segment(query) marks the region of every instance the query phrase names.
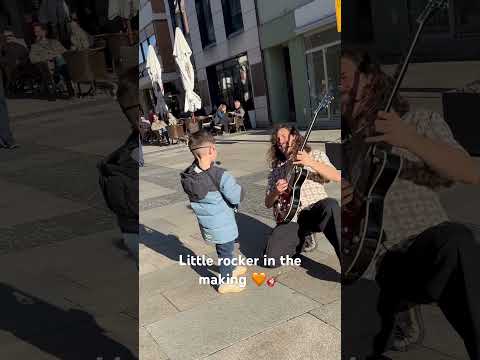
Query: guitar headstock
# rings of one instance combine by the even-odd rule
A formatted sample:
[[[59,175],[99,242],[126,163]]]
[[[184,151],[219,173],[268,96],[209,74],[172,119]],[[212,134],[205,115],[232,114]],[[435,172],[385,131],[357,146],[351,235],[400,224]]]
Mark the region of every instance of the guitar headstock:
[[[429,0],[425,8],[422,12],[417,19],[417,22],[420,23],[426,22],[430,16],[434,11],[442,9],[448,9],[449,5],[449,0]]]
[[[321,100],[315,112],[316,114],[326,108],[328,108],[335,98],[333,95],[327,92]]]

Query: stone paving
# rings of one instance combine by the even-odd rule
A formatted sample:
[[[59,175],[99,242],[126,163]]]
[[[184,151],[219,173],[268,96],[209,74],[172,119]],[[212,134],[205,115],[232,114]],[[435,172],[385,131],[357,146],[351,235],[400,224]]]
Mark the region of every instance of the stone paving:
[[[98,184],[97,162],[122,144],[128,135],[129,127],[117,103],[108,97],[98,96],[94,98],[76,99],[68,101],[14,100],[8,101],[12,129],[20,147],[14,151],[0,150],[0,213],[0,306],[2,310],[0,317],[0,359],[77,359],[81,357],[94,359],[105,354],[99,348],[123,348],[122,359],[129,358],[125,353],[138,351],[138,296],[138,273],[134,262],[117,244],[121,236],[115,219],[105,205]]]
[[[339,266],[332,247],[321,237],[319,248],[304,258],[302,267],[283,267],[272,270],[255,267],[249,268],[249,275],[256,271],[277,276],[278,283],[272,288],[256,286],[249,277],[246,290],[240,294],[221,296],[212,287],[198,284],[198,277],[216,273],[217,269],[180,266],[177,262],[179,255],[207,255],[215,258],[215,249],[201,240],[198,226],[179,182],[179,173],[192,162],[191,155],[183,145],[159,150],[153,147],[145,147],[145,167],[141,169],[140,197],[141,223],[146,227],[140,248],[140,328],[141,359],[338,359],[340,352],[340,301]],[[269,144],[268,131],[257,131],[247,135],[243,134],[217,139],[220,165],[229,170],[246,190],[246,199],[242,204],[238,219],[240,235],[236,251],[247,257],[258,257],[266,239],[274,224],[271,211],[263,206],[267,173],[266,150]],[[314,131],[311,144],[316,148],[323,149],[325,141],[336,141],[339,137],[339,131]],[[332,184],[327,186],[330,195],[339,199],[340,184]]]
[[[205,255],[215,258],[215,249],[202,240],[197,223],[179,183],[179,173],[191,163],[192,157],[184,145],[160,148],[145,147],[145,165],[140,172],[140,220],[144,227],[140,248],[140,352],[142,360],[206,359],[210,360],[271,359],[340,359],[341,327],[341,291],[339,281],[339,265],[332,247],[321,234],[318,249],[302,258],[302,266],[273,269],[251,267],[248,274],[263,271],[269,276],[277,276],[278,283],[274,288],[258,287],[251,281],[247,282],[248,289],[240,294],[221,296],[212,287],[198,284],[198,277],[216,274],[216,268],[179,266],[178,261],[179,255]],[[248,257],[258,256],[274,224],[271,213],[263,204],[267,175],[265,154],[269,144],[269,131],[253,131],[249,133],[220,138],[217,143],[220,165],[229,170],[246,190],[246,196],[237,219],[240,231],[236,252]],[[388,354],[393,360],[420,359],[467,359],[462,340],[454,332],[436,306],[424,306],[423,310],[428,326],[424,343],[408,352],[392,352]],[[462,198],[467,207],[473,202],[469,195],[478,190],[471,187],[458,186],[442,194],[442,199],[453,219],[463,215],[457,199]],[[375,333],[376,317],[360,318],[374,309],[375,301],[371,301],[372,308],[367,310],[363,302],[359,303],[359,321],[366,326],[358,340],[358,355]],[[340,136],[339,131],[314,131],[311,140],[312,147],[323,150],[325,142],[336,142]],[[327,184],[327,190],[332,197],[340,199],[340,185]],[[478,217],[468,214],[472,223],[480,224]]]

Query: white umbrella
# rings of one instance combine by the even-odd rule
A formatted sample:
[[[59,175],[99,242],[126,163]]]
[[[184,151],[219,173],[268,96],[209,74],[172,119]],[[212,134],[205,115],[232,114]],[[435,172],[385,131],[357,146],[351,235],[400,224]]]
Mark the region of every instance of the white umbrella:
[[[175,41],[173,55],[179,68],[182,81],[185,91],[185,112],[193,112],[201,108],[202,103],[201,99],[194,91],[194,70],[190,59],[192,52],[181,30],[177,26],[175,33]]]
[[[146,66],[152,85],[157,101],[155,108],[155,112],[159,114],[163,117],[168,110],[168,108],[164,100],[164,91],[161,77],[162,73],[162,68],[155,51],[154,47],[151,45],[149,45],[147,57],[147,61]]]

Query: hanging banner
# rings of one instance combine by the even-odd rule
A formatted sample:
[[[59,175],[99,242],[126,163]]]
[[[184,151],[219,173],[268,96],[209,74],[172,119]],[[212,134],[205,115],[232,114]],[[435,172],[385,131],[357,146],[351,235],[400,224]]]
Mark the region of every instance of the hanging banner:
[[[336,0],[336,9],[337,27],[337,31],[340,32],[341,32],[341,0]]]

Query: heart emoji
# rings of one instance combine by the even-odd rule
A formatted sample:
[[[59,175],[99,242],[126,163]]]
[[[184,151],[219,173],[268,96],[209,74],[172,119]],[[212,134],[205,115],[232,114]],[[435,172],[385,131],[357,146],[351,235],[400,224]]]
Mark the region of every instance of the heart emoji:
[[[266,285],[270,287],[273,287],[274,286],[276,282],[274,277],[269,278],[266,282]]]
[[[258,285],[256,286],[261,286],[265,280],[266,276],[266,274],[262,272],[263,273],[259,273],[255,272],[252,275],[252,280]]]

